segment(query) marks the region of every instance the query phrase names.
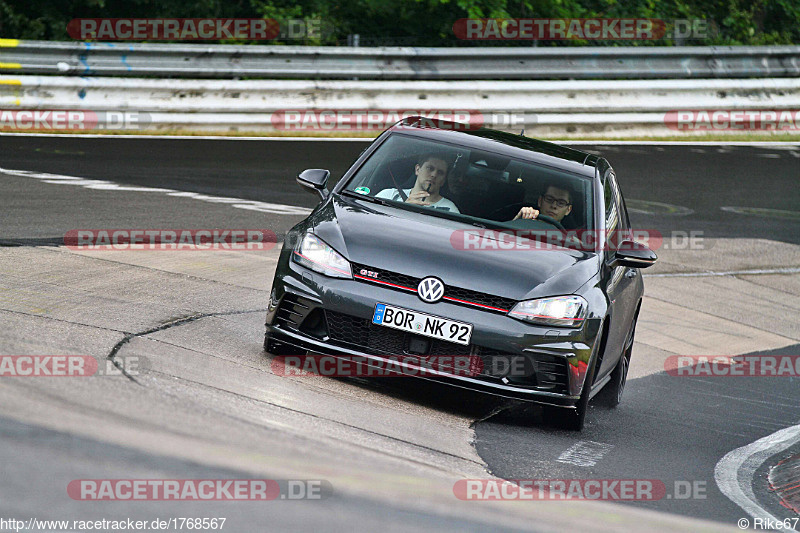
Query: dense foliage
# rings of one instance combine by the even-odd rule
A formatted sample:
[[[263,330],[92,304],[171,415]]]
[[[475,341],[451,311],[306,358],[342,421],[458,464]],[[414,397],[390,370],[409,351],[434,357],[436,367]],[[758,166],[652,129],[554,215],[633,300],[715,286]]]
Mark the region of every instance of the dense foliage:
[[[352,34],[358,34],[360,46],[499,46],[626,45],[736,45],[791,44],[800,42],[800,0],[460,0],[101,0],[0,0],[0,38],[70,40],[66,30],[67,23],[75,18],[133,17],[137,18],[212,17],[218,18],[263,17],[279,19],[308,18],[323,20],[329,29],[324,36],[311,39],[271,41],[276,44],[346,45],[352,42]],[[670,21],[677,19],[706,19],[711,30],[705,39],[667,39],[656,41],[471,41],[457,39],[452,31],[455,20],[471,17],[556,18],[655,18]]]

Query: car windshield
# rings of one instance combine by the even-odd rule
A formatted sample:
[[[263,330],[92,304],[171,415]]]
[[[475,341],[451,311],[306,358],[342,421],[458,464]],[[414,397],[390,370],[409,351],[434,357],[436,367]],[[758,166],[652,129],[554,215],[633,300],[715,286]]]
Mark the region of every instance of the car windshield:
[[[344,190],[354,194],[381,199],[386,202],[425,213],[448,213],[448,218],[456,218],[466,223],[522,229],[553,229],[552,220],[569,230],[591,230],[593,225],[592,180],[558,169],[482,150],[399,134],[394,134],[383,143],[350,180]],[[539,210],[541,220],[529,220],[521,212],[525,207]]]

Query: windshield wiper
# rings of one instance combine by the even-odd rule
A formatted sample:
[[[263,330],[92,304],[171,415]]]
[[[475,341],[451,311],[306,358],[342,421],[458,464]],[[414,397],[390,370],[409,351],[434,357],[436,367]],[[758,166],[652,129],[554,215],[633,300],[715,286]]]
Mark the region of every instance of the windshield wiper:
[[[345,189],[341,191],[341,194],[351,198],[368,201],[374,203],[382,205],[387,206],[390,204],[385,200],[377,197],[359,194]]]

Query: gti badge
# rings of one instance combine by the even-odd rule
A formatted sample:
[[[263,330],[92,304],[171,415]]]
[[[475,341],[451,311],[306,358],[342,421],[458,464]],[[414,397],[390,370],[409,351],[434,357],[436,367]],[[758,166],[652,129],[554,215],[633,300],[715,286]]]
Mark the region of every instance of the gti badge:
[[[417,291],[420,298],[424,301],[430,303],[434,303],[440,300],[444,294],[444,284],[438,279],[433,277],[424,278],[419,284]]]

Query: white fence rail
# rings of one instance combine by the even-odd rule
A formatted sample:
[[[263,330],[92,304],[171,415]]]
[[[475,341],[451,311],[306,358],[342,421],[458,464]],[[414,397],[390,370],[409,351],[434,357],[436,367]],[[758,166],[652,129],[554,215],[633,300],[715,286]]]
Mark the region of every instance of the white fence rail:
[[[313,112],[328,110],[332,112],[395,112],[400,115],[463,112],[473,117],[482,116],[485,124],[503,129],[524,129],[531,135],[567,133],[663,134],[674,133],[664,124],[667,113],[678,110],[797,110],[800,105],[800,78],[688,80],[508,81],[314,81],[292,80],[207,80],[17,76],[0,80],[0,109],[64,109],[139,114],[139,128],[233,131],[310,131],[316,129],[346,129],[340,120],[314,126]],[[276,119],[287,112],[306,113],[312,120],[292,125]],[[373,129],[383,129],[380,121]]]

